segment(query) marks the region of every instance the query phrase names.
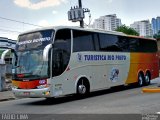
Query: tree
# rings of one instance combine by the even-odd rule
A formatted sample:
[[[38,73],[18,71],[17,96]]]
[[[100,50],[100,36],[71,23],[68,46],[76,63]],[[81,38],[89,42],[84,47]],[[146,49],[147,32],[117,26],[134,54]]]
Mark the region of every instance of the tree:
[[[153,37],[158,40],[160,40],[160,29],[156,35],[155,33]]]
[[[119,27],[116,29],[116,31],[126,33],[124,34],[132,35],[139,36],[139,33],[132,28],[129,27],[125,25],[123,25]]]

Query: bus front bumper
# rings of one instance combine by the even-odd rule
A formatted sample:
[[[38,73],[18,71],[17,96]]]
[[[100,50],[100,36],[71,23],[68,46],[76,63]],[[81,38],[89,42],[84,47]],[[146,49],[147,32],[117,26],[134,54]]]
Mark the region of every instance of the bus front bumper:
[[[15,96],[15,97],[22,98],[44,98],[51,97],[51,95],[50,88],[36,89],[22,89],[12,88],[12,91]]]

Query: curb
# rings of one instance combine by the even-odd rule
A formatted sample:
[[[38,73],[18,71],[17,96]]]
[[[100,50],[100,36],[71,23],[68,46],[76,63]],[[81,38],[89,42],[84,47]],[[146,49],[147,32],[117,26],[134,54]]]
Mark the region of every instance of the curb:
[[[1,102],[12,100],[15,100],[15,98],[8,98],[6,99],[0,99],[0,103]]]
[[[142,91],[144,93],[160,93],[160,88],[143,88]]]

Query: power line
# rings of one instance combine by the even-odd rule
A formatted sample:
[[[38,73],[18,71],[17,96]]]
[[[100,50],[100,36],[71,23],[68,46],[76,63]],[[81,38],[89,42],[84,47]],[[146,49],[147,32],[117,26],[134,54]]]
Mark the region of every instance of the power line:
[[[1,17],[0,18],[1,19],[6,20],[19,23],[25,24],[38,27],[43,27],[41,26],[29,23],[19,21],[7,18]]]
[[[0,31],[5,32],[10,32],[21,33],[20,31],[9,30],[5,29],[0,29]]]
[[[1,26],[0,24],[0,28],[5,29],[3,28],[7,29],[5,28],[10,29],[15,29],[15,27],[11,27],[10,25],[10,27],[6,26]],[[16,31],[17,29],[21,30],[24,28],[20,27],[16,27]]]

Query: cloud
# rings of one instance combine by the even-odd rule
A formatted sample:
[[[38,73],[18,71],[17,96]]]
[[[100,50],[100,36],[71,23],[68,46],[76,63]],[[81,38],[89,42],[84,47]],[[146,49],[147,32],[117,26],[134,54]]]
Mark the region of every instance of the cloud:
[[[50,26],[50,23],[46,20],[42,20],[38,22],[38,25],[41,26],[46,27]]]
[[[58,12],[54,10],[53,9],[52,14],[54,14],[54,15],[58,13]]]
[[[105,0],[109,3],[112,3],[114,1],[112,0]]]
[[[73,22],[66,20],[58,20],[53,23],[49,23],[48,21],[44,19],[44,20],[39,21],[38,24],[38,25],[43,27],[56,26],[79,26],[79,22]]]
[[[68,19],[65,20],[61,19],[63,20],[58,20],[53,23],[52,26],[79,26],[79,22],[73,22],[66,20]]]
[[[51,7],[60,5],[61,3],[65,3],[68,1],[66,0],[42,0],[39,2],[34,3],[30,0],[14,0],[14,3],[19,6],[22,7],[30,9],[37,10],[43,8]]]

